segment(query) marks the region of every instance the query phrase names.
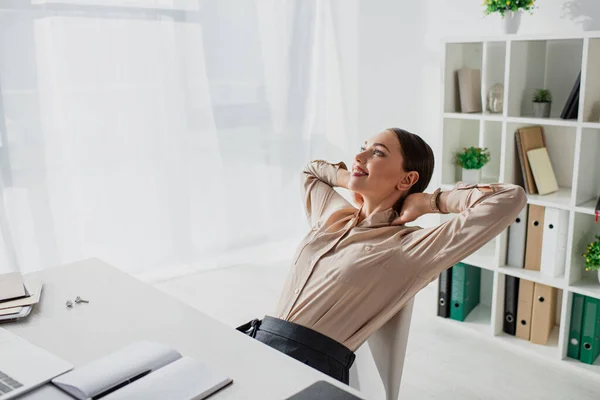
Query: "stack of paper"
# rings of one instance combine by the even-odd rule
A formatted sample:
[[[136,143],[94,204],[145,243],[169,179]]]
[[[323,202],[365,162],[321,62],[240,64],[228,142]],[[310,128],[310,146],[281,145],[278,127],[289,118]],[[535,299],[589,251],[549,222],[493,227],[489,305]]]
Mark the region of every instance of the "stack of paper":
[[[24,280],[20,273],[14,272],[0,275],[0,322],[13,321],[25,317],[30,313],[33,306],[38,303],[41,295],[42,284],[39,279],[32,279]]]

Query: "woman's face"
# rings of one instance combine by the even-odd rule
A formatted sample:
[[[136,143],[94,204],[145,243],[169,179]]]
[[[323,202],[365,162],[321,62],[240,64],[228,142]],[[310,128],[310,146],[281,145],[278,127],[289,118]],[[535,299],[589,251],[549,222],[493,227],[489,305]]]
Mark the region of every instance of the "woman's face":
[[[389,130],[386,130],[369,138],[361,147],[359,153],[355,155],[354,161],[351,171],[351,177],[348,184],[349,190],[359,193],[364,196],[380,199],[386,198],[399,190],[408,190],[410,187],[410,183],[407,187],[407,174],[403,167],[404,162],[399,141],[395,133]]]

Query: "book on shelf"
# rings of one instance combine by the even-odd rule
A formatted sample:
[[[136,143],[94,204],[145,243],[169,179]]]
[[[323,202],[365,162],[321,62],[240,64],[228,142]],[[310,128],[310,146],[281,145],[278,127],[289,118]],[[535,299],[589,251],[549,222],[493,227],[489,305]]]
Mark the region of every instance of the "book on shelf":
[[[525,189],[528,194],[537,194],[538,190],[536,184],[527,156],[527,152],[530,150],[546,147],[546,141],[544,132],[542,126],[530,126],[517,129],[515,132],[515,139],[517,152]]]
[[[552,164],[546,147],[538,148],[527,151],[527,159],[539,194],[544,195],[557,192],[559,188]]]
[[[561,119],[577,119],[578,115],[579,101],[580,86],[581,78],[581,71],[578,76],[567,100],[565,104],[561,113]]]

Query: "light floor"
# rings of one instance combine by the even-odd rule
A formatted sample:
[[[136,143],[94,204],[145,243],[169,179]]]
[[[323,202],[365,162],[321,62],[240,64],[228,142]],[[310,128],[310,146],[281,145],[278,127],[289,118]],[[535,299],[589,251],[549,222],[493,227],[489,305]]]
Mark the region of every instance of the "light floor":
[[[415,400],[440,399],[481,400],[514,400],[519,399],[536,400],[572,400],[600,399],[600,378],[595,381],[564,368],[548,365],[539,359],[532,359],[494,343],[493,338],[488,339],[459,327],[447,323],[434,315],[436,288],[433,283],[418,294],[415,303],[400,395],[400,399]],[[178,298],[182,301],[227,324],[234,327],[254,317],[261,317],[271,311],[287,273],[287,263],[279,262],[268,265],[246,265],[201,272],[188,276],[155,284],[156,287]],[[374,374],[373,383],[361,388],[369,398],[383,399],[383,388]]]

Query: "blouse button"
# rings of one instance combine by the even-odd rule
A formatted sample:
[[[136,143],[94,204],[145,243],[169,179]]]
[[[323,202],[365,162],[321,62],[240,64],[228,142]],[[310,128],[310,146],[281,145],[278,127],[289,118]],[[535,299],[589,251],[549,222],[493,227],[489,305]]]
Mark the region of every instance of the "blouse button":
[[[371,251],[372,247],[373,246],[368,245],[366,246],[365,247],[366,252],[367,251]]]
[[[300,293],[299,292],[299,289],[295,289],[294,292],[296,294]]]

